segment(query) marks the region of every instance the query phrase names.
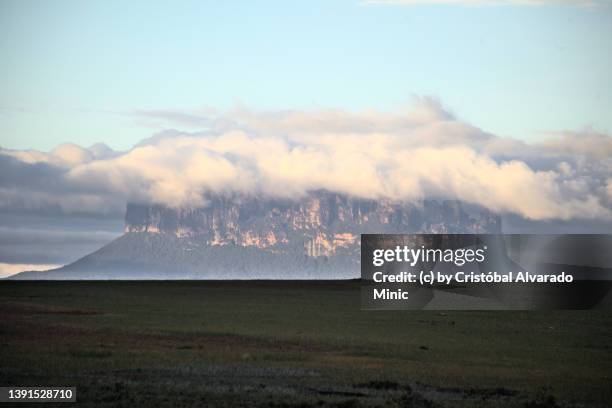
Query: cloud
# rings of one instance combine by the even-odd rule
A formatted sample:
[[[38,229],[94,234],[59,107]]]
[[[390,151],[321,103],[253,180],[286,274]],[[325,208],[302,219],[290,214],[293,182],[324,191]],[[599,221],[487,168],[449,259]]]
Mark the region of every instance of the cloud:
[[[106,160],[121,155],[104,144],[98,144],[85,148],[67,142],[57,147],[50,152],[43,152],[35,150],[13,150],[0,148],[0,209],[36,210],[44,209],[70,213],[86,212],[103,213],[115,213],[123,211],[124,205],[119,201],[114,201],[112,196],[106,196],[95,186],[79,189],[69,180],[65,176],[70,169],[97,160]]]
[[[461,5],[466,6],[499,5],[524,6],[536,6],[557,5],[580,6],[590,7],[610,4],[610,0],[364,0],[363,4],[397,5],[402,6],[425,5]]]
[[[33,164],[40,163],[44,163],[61,167],[70,167],[97,159],[103,159],[113,157],[120,154],[102,143],[95,144],[89,148],[84,148],[72,143],[65,143],[58,146],[49,153],[32,150],[20,150],[0,149],[2,155],[16,158],[25,163]]]
[[[252,195],[267,197],[298,198],[314,190],[323,189],[360,197],[418,202],[426,198],[456,199],[486,207],[495,212],[514,214],[533,220],[612,219],[609,176],[612,171],[612,137],[592,131],[554,134],[544,142],[532,144],[493,135],[459,119],[434,98],[417,98],[412,109],[396,112],[327,110],[258,112],[239,107],[228,112],[194,111],[168,114],[164,111],[138,112],[134,114],[170,121],[179,126],[198,123],[204,127],[198,132],[165,131],[139,144],[127,152],[100,155],[74,145],[64,145],[48,153],[33,151],[0,151],[0,197],[0,208],[55,206],[64,211],[86,211],[99,212],[120,211],[127,201],[160,203],[173,207],[205,206],[209,194]]]
[[[0,211],[0,263],[11,264],[29,264],[62,265],[73,261],[86,254],[96,250],[119,236],[123,228],[123,216],[111,217],[96,215],[81,216],[74,214],[60,215],[56,213],[45,214],[28,212]]]
[[[0,278],[6,277],[25,271],[44,271],[56,268],[62,265],[50,264],[14,264],[4,263],[0,262]]]

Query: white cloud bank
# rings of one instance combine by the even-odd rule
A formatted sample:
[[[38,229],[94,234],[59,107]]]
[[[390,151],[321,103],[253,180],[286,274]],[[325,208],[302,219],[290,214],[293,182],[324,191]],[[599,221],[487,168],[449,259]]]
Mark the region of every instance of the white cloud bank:
[[[24,271],[44,271],[56,268],[62,265],[48,264],[16,264],[4,263],[0,262],[0,278],[4,278]]]
[[[517,214],[533,220],[564,219],[612,219],[610,184],[612,169],[612,137],[591,131],[561,134],[543,143],[529,144],[516,140],[496,137],[457,119],[432,99],[423,98],[409,111],[395,114],[372,111],[353,113],[340,110],[257,112],[241,109],[222,114],[156,111],[136,113],[150,120],[171,118],[176,125],[207,125],[201,133],[167,131],[143,142],[127,152],[117,153],[101,147],[87,149],[74,145],[63,145],[50,152],[0,150],[0,163],[5,175],[0,178],[0,208],[57,206],[65,211],[121,211],[126,201],[155,202],[174,207],[206,206],[206,195],[227,193],[292,198],[297,198],[313,190],[323,189],[366,198],[381,198],[417,202],[425,198],[457,199],[484,206],[496,212]]]

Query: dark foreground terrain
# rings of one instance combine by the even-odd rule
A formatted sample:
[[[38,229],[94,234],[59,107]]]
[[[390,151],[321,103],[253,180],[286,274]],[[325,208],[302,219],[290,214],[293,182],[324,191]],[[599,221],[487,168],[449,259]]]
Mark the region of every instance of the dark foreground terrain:
[[[0,282],[0,385],[23,385],[76,386],[79,405],[112,407],[229,406],[301,407],[316,406],[354,407],[369,406],[426,407],[558,407],[610,406],[612,399],[612,313],[599,311],[531,312],[368,312],[359,310],[359,282],[4,282]]]

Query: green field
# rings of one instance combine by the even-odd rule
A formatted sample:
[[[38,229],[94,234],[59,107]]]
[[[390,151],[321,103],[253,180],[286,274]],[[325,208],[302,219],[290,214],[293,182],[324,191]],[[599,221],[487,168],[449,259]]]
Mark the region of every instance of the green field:
[[[527,312],[460,312],[360,311],[359,282],[20,282],[4,281],[0,283],[0,385],[33,385],[76,386],[79,405],[104,406],[235,406],[298,407],[319,406],[484,407],[513,406],[520,407],[609,406],[612,399],[612,313],[600,311]]]

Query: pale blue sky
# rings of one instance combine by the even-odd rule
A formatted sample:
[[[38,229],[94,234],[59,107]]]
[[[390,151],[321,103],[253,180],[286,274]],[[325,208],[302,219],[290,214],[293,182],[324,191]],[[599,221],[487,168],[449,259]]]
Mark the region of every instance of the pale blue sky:
[[[590,125],[599,131],[612,132],[612,7],[541,6],[411,6],[365,5],[355,1],[254,2],[154,1],[64,1],[0,0],[0,146],[10,148],[34,148],[47,150],[67,140],[86,146],[100,141],[121,150],[156,131],[129,115],[133,110],[166,109],[230,108],[237,103],[256,109],[275,109],[331,107],[357,110],[370,107],[388,111],[408,104],[413,94],[437,96],[460,117],[492,133],[530,140],[542,137],[545,131],[581,129]]]

